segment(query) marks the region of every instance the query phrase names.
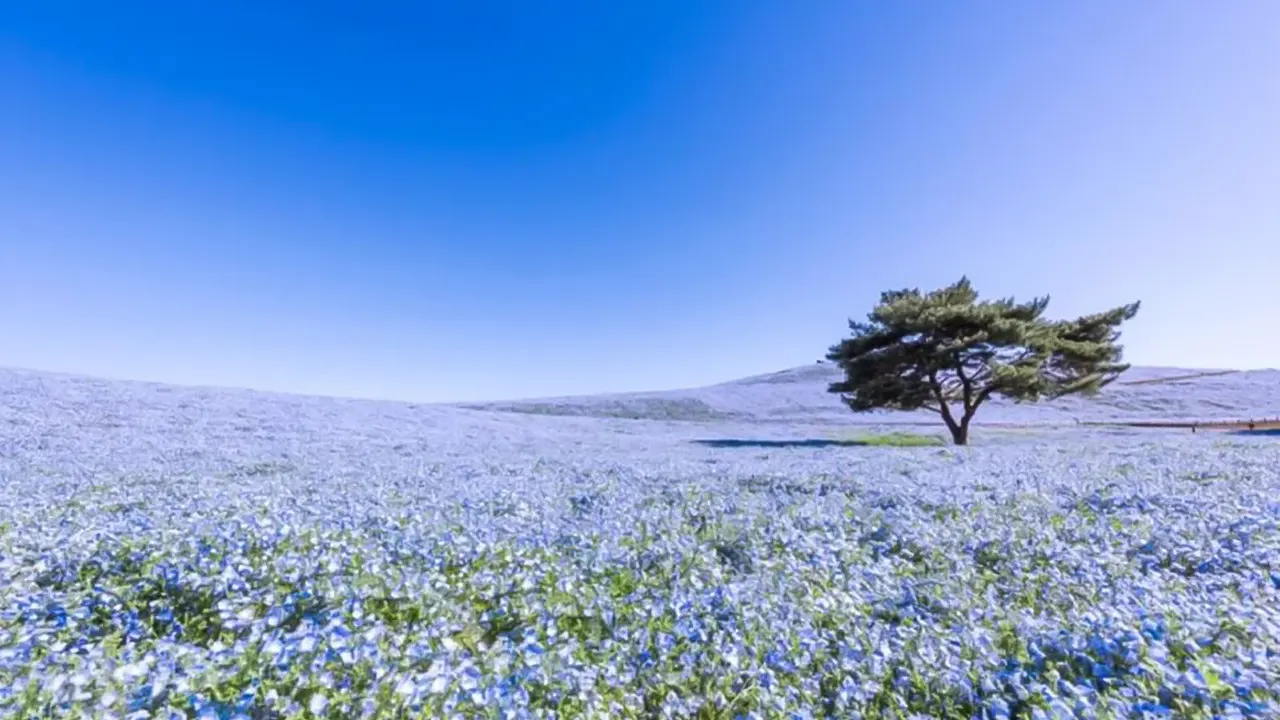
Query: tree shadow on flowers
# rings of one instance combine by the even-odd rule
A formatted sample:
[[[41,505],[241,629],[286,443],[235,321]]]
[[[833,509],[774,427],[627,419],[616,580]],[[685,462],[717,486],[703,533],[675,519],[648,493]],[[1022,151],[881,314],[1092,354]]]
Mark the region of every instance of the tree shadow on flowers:
[[[693,443],[708,447],[724,449],[731,448],[819,448],[831,447],[864,446],[872,444],[862,440],[840,440],[811,438],[809,439],[701,439],[693,440]]]
[[[1235,431],[1231,434],[1248,437],[1275,437],[1280,438],[1280,428],[1269,428],[1265,429],[1245,430]]]
[[[934,435],[920,435],[911,433],[896,432],[883,434],[869,434],[844,438],[763,439],[699,439],[692,442],[708,447],[719,448],[742,448],[765,449],[796,448],[861,447],[932,447],[946,444],[941,437]]]

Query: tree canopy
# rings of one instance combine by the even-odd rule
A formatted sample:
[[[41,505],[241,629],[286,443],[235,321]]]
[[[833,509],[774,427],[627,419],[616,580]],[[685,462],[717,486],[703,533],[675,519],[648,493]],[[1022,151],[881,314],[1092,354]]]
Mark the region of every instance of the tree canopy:
[[[885,291],[865,322],[849,321],[852,336],[831,347],[826,357],[844,370],[845,380],[829,385],[855,413],[881,409],[934,411],[945,421],[956,444],[967,444],[971,418],[985,401],[998,394],[1018,402],[1031,402],[1077,393],[1092,394],[1127,370],[1119,343],[1119,325],[1137,314],[1139,302],[1070,320],[1048,320],[1042,317],[1050,299],[1046,296],[1019,303],[1013,299],[981,300],[966,276],[953,285],[925,294],[916,289]]]

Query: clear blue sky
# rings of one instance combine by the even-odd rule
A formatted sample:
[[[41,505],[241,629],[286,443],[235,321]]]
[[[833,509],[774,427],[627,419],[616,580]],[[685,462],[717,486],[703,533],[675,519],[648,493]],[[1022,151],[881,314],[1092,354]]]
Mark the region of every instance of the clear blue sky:
[[[1145,307],[1124,333],[1129,360],[1140,364],[1243,368],[1280,366],[1280,339],[1272,303],[1280,274],[1280,2],[1230,2],[690,2],[162,3],[41,0],[0,9],[0,365],[163,381],[419,400],[464,400],[692,386],[814,362],[886,288],[939,286],[967,273],[987,296],[1051,294],[1050,314],[1065,317],[1141,298]]]

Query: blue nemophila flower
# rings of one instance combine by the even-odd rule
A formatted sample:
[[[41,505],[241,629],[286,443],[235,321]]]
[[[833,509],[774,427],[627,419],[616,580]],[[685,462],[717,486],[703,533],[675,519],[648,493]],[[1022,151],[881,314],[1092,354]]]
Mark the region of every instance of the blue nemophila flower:
[[[424,415],[411,447],[427,442],[428,454],[406,454],[384,417],[329,408],[275,419],[274,441],[193,434],[164,452],[194,460],[152,462],[146,452],[99,437],[91,470],[40,452],[2,461],[0,554],[0,707],[55,715],[74,704],[116,713],[315,716],[548,717],[688,716],[710,706],[721,717],[1115,717],[1260,717],[1274,714],[1280,666],[1280,517],[1274,511],[1280,454],[1266,446],[1223,451],[1207,439],[1188,445],[1080,438],[1055,446],[991,445],[958,456],[896,451],[778,453],[778,458],[739,460],[647,436],[605,436],[614,450],[584,456],[559,424],[490,426],[506,420]],[[291,435],[297,416],[313,417],[312,431]],[[217,414],[204,410],[189,417],[207,426]],[[61,472],[56,491],[42,477]]]

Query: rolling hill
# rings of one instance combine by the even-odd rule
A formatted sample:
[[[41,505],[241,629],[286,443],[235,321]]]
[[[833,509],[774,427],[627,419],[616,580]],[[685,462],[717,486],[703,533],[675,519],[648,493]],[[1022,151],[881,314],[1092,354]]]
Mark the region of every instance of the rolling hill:
[[[481,410],[553,415],[667,420],[767,422],[836,425],[934,421],[930,413],[881,412],[856,415],[848,411],[836,396],[825,392],[829,383],[841,377],[837,368],[824,362],[695,389],[466,404],[461,407]],[[976,415],[975,424],[1072,424],[1076,422],[1230,420],[1280,416],[1280,370],[1229,371],[1137,366],[1093,398],[1071,397],[1049,402],[1021,405],[996,398]]]
[[[192,432],[206,422],[252,425],[267,407],[293,407],[344,419],[382,417],[458,427],[502,421],[502,425],[533,416],[568,420],[613,419],[743,424],[829,426],[937,423],[937,417],[927,412],[852,413],[825,388],[840,374],[825,362],[699,388],[479,403],[429,404],[345,398],[312,397],[230,388],[180,387],[148,382],[111,380],[30,370],[0,369],[0,420],[47,425],[144,427],[169,422],[173,414],[191,417]],[[1280,370],[1214,371],[1137,366],[1093,398],[1073,397],[1023,406],[995,398],[975,417],[975,425],[1073,425],[1078,422],[1179,421],[1226,421],[1280,417]]]

